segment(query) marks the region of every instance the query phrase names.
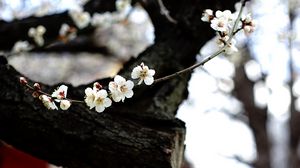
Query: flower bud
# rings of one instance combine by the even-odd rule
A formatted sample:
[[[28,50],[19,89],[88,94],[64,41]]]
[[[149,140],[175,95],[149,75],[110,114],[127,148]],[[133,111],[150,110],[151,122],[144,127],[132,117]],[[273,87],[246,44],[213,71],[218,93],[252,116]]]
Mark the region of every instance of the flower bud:
[[[26,85],[28,83],[25,77],[20,77],[19,80],[22,85]]]
[[[61,100],[60,105],[60,107],[62,110],[66,110],[71,106],[71,102],[68,100]]]
[[[40,96],[40,93],[36,91],[35,90],[32,94],[33,97],[36,98]]]
[[[39,90],[37,91],[41,90],[41,87],[39,83],[34,83],[34,85],[33,85],[35,90]]]
[[[100,83],[96,82],[93,84],[94,89],[98,90],[102,89],[102,85]]]
[[[47,109],[56,110],[58,109],[54,102],[52,98],[46,95],[40,95],[39,98]]]

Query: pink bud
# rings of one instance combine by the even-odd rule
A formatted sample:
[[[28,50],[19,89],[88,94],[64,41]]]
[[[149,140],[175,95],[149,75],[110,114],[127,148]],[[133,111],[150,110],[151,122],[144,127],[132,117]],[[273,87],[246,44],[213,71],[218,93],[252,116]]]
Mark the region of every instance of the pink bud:
[[[102,85],[100,83],[96,82],[93,84],[94,88],[96,88],[98,90],[102,89]]]
[[[33,85],[36,91],[37,89],[38,91],[41,90],[41,87],[39,83],[34,83],[34,85]]]
[[[36,98],[40,96],[39,92],[35,91],[32,93],[32,95],[35,99]]]
[[[143,61],[140,65],[143,70],[144,68],[144,64]]]
[[[22,85],[26,85],[28,83],[25,77],[20,77],[19,80]]]

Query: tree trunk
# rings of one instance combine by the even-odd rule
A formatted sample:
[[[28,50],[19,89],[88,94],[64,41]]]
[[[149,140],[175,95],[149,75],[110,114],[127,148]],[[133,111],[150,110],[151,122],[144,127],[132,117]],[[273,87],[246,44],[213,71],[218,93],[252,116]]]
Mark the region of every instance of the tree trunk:
[[[133,99],[126,99],[124,103],[115,103],[103,113],[99,114],[82,104],[73,104],[69,110],[65,111],[58,110],[54,111],[46,110],[39,100],[35,100],[30,94],[25,92],[23,87],[18,84],[18,78],[22,75],[11,66],[3,62],[0,66],[0,138],[15,147],[54,164],[61,165],[72,168],[90,168],[94,167],[125,168],[140,168],[144,167],[151,168],[180,168],[184,149],[185,125],[175,117],[178,106],[187,95],[187,85],[190,75],[186,74],[165,82],[158,83],[151,87],[141,86],[135,88]],[[119,74],[128,78],[133,67],[143,62],[156,70],[156,77],[161,77],[190,65],[195,62],[195,57],[202,45],[214,35],[208,24],[201,21],[201,12],[207,8],[232,9],[235,0],[230,1],[182,0],[177,1],[169,0],[163,1],[173,17],[177,20],[177,24],[169,22],[165,16],[161,15],[157,1],[151,0],[141,2],[151,17],[155,30],[155,43],[140,54],[138,58],[130,61],[126,64]],[[84,89],[92,84],[75,87],[69,85],[68,97],[76,99],[84,99]],[[43,90],[50,93],[56,86],[43,85]],[[106,87],[110,79],[97,80]]]

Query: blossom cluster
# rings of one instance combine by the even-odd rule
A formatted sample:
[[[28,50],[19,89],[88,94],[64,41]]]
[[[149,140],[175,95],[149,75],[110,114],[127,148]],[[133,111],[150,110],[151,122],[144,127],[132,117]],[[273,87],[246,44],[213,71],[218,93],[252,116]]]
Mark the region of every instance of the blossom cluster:
[[[203,12],[201,20],[205,22],[209,22],[212,29],[214,29],[217,33],[217,43],[221,49],[223,47],[226,45],[225,51],[227,54],[231,54],[239,50],[237,48],[235,45],[236,43],[237,42],[229,37],[231,32],[234,33],[230,35],[234,35],[236,33],[240,30],[244,30],[245,34],[247,35],[251,33],[255,30],[255,23],[252,18],[250,14],[247,15],[242,17],[241,20],[238,20],[239,24],[239,27],[235,30],[231,30],[234,28],[234,24],[236,20],[234,18],[234,14],[230,13],[232,12],[228,10],[220,11],[221,10],[216,11],[214,16],[212,9],[207,9]]]
[[[56,105],[56,103],[60,103],[59,104],[60,109],[65,110],[66,110],[71,106],[71,102],[68,98],[67,100],[67,91],[68,87],[66,85],[62,85],[60,86],[50,95],[42,91],[41,86],[39,83],[34,83],[33,86],[30,86],[27,81],[26,78],[22,77],[20,77],[20,83],[28,88],[32,91],[32,96],[36,98],[39,98],[44,105],[47,109],[56,110],[59,108]]]
[[[40,25],[35,28],[31,27],[28,32],[28,36],[34,39],[34,42],[39,46],[43,46],[44,44],[44,40],[43,35],[45,34],[46,30],[46,28],[44,26]]]
[[[134,82],[130,80],[127,80],[123,77],[119,75],[116,75],[113,81],[109,82],[108,89],[109,90],[105,90],[100,83],[96,82],[94,83],[92,89],[91,87],[85,88],[85,94],[84,101],[90,109],[96,108],[94,109],[98,112],[102,112],[108,107],[112,106],[112,101],[117,102],[123,101],[127,98],[131,98],[134,94],[133,90],[134,86]],[[41,90],[40,84],[36,83],[32,86],[28,85],[27,81],[24,77],[20,77],[20,83],[28,88],[33,91],[32,96],[37,98],[38,97],[47,109],[58,110],[57,103],[59,103],[59,107],[63,110],[67,110],[71,106],[72,102],[78,102],[78,101],[67,98],[67,94],[68,86],[64,85],[59,86],[51,95],[46,93]],[[133,70],[131,74],[131,78],[139,80],[137,84],[140,85],[144,81],[145,85],[150,85],[154,83],[154,78],[155,70],[151,69],[143,63],[139,64],[141,65],[136,66]]]
[[[85,100],[84,100],[87,105],[91,109],[95,107],[96,112],[103,112],[107,107],[111,106],[113,100],[115,102],[120,102],[120,101],[124,102],[125,99],[133,97],[134,93],[133,90],[134,86],[134,82],[130,80],[127,80],[123,77],[119,75],[116,75],[113,81],[109,82],[108,87],[108,91],[104,89],[103,88],[98,82],[94,83],[93,88],[89,87],[85,89]],[[150,85],[154,83],[154,78],[155,70],[151,69],[150,69],[142,63],[140,65],[136,66],[133,70],[131,74],[131,78],[133,79],[137,79],[140,81],[136,84],[140,85],[144,80],[145,85]]]
[[[69,15],[72,19],[76,26],[80,29],[82,29],[86,27],[90,24],[93,26],[107,27],[114,23],[118,22],[126,18],[128,12],[131,5],[131,0],[117,0],[115,5],[117,10],[117,11],[112,13],[110,12],[106,12],[102,14],[98,13],[94,13],[92,17],[88,12],[87,12],[83,10],[83,8],[74,9],[69,11]]]
[[[104,88],[100,83],[96,82],[92,86],[85,89],[85,94],[84,101],[74,100],[67,98],[67,93],[68,87],[64,85],[59,86],[51,95],[42,91],[40,84],[36,83],[32,86],[30,86],[24,77],[20,77],[20,83],[29,88],[32,92],[32,97],[39,98],[46,108],[53,110],[59,110],[57,105],[59,102],[59,109],[66,110],[75,102],[83,102],[91,109],[95,108],[98,113],[102,112],[107,108],[111,106],[113,102],[124,102],[125,99],[132,98],[134,94],[133,89],[135,85],[133,81],[126,79],[120,75],[116,75],[113,80],[109,82],[108,86]],[[231,38],[240,30],[244,30],[245,34],[251,34],[255,29],[255,23],[252,19],[250,14],[242,17],[239,15],[238,19],[234,20],[234,15],[229,10],[212,12],[212,10],[206,9],[203,14],[201,20],[205,22],[209,22],[211,27],[217,32],[219,46],[223,48],[224,47],[226,53],[230,54],[236,51],[235,40]],[[99,26],[104,24],[109,19],[107,14],[95,14],[92,18],[89,13],[81,9],[69,11],[69,14],[77,28],[82,29],[86,27],[90,24]],[[144,84],[149,85],[153,84],[155,80],[154,81],[155,70],[151,69],[143,63],[142,63],[132,69],[131,76],[133,80],[137,80],[137,85]],[[44,46],[44,41],[43,36],[47,30],[41,25],[35,28],[30,28],[28,32],[28,36],[31,37],[38,46]],[[59,37],[61,41],[65,42],[76,37],[76,28],[63,23],[59,32]],[[130,4],[130,0],[118,0],[116,4],[118,12],[121,13],[127,10]],[[33,48],[27,41],[21,41],[16,43],[17,46],[14,46],[15,51],[19,52]],[[201,64],[196,64],[179,72],[173,74],[156,80],[156,82],[168,79],[180,73],[187,72],[192,68],[196,68],[206,62],[202,62]],[[236,27],[237,24],[240,27]]]
[[[67,42],[76,38],[77,36],[77,29],[74,27],[67,25],[69,24],[63,23],[65,24],[62,24],[60,29],[59,32],[59,40],[64,41],[62,42]]]

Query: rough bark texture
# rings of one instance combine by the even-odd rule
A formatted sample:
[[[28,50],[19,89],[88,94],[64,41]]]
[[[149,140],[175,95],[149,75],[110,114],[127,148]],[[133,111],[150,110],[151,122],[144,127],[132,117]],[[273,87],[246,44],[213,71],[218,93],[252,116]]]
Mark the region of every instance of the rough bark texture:
[[[74,104],[68,111],[49,111],[37,100],[33,99],[29,93],[24,92],[24,88],[18,84],[18,77],[22,75],[4,61],[0,66],[0,139],[26,152],[55,164],[73,168],[109,167],[140,168],[144,167],[151,168],[177,168],[181,166],[184,144],[185,128],[184,123],[175,118],[176,111],[179,105],[187,95],[187,81],[191,75],[187,74],[168,81],[159,83],[151,87],[141,86],[135,88],[134,98],[126,99],[124,103],[115,103],[103,113],[99,114],[82,104]],[[138,58],[130,61],[126,64],[120,74],[128,78],[131,69],[142,61],[156,70],[156,78],[166,75],[194,63],[196,55],[202,45],[215,34],[209,28],[209,24],[201,22],[201,13],[205,8],[218,9],[232,9],[235,0],[225,2],[214,0],[194,0],[164,1],[166,7],[170,10],[170,14],[177,20],[179,24],[172,24],[161,14],[156,0],[149,0],[142,3],[149,14],[155,27],[156,40],[154,44],[140,54]],[[92,84],[75,87],[69,86],[68,96],[77,99],[82,99],[84,95],[84,89]],[[43,90],[50,92],[57,86],[43,85]],[[107,86],[110,79],[98,80],[102,85]],[[0,46],[4,45],[1,35]]]
[[[290,80],[288,84],[289,86],[289,90],[291,94],[290,115],[290,119],[289,123],[290,129],[290,133],[289,160],[290,158],[289,163],[291,168],[295,168],[300,167],[300,160],[298,152],[300,137],[300,129],[298,125],[300,121],[300,115],[299,110],[296,109],[296,101],[297,97],[294,95],[293,88],[296,78],[296,72],[294,68],[295,64],[293,57],[293,52],[292,52],[294,47],[293,44],[293,39],[289,37],[288,42],[289,58],[289,62]],[[290,21],[289,30],[291,32],[296,30],[294,30],[294,25],[296,14],[295,8],[291,7],[290,9],[289,7],[289,17]]]

